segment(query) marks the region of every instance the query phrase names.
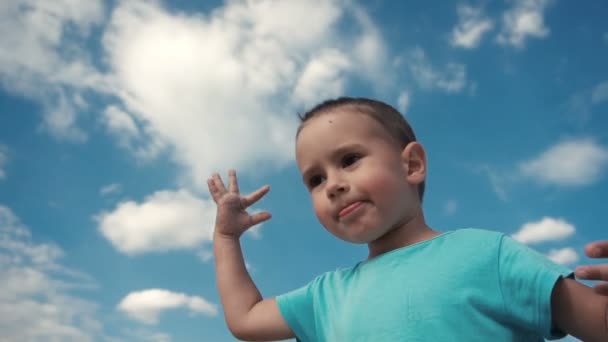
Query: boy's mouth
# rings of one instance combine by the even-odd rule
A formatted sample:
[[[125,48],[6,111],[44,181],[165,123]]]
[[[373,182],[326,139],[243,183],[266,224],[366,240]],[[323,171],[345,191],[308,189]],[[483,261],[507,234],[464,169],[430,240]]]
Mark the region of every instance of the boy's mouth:
[[[346,206],[340,210],[338,214],[339,218],[342,218],[352,213],[358,209],[363,205],[363,202],[361,201],[356,201]]]

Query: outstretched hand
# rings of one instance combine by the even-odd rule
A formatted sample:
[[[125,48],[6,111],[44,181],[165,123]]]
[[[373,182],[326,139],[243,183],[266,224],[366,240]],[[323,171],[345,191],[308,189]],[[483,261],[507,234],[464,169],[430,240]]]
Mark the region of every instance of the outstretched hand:
[[[247,229],[260,223],[268,220],[272,217],[269,212],[262,212],[251,214],[247,213],[247,208],[254,204],[264,196],[269,190],[269,186],[264,186],[253,192],[245,196],[241,196],[239,189],[235,170],[230,170],[228,174],[228,187],[227,190],[219,174],[214,174],[207,182],[210,193],[217,206],[215,229],[215,234],[219,234],[226,237],[239,238]]]
[[[575,271],[576,278],[587,280],[595,280],[600,281],[595,287],[596,292],[608,296],[608,263],[597,265],[589,265],[577,267]],[[595,241],[585,246],[585,251],[586,255],[592,258],[608,258],[608,240],[604,241]]]

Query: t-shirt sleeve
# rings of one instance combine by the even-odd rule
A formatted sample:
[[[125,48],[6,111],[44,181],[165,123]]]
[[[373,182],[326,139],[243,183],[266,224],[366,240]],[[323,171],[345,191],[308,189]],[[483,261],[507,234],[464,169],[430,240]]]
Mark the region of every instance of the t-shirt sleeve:
[[[551,309],[551,297],[555,284],[562,278],[572,276],[572,271],[551,261],[545,256],[518,242],[507,236],[503,236],[500,243],[498,267],[500,285],[508,319],[528,330],[541,334],[547,339],[557,339],[566,335],[556,329],[552,322]]]
[[[276,302],[283,317],[296,336],[297,342],[312,341],[316,341],[315,326],[314,303],[314,289],[316,285],[316,280],[300,288],[276,297]]]

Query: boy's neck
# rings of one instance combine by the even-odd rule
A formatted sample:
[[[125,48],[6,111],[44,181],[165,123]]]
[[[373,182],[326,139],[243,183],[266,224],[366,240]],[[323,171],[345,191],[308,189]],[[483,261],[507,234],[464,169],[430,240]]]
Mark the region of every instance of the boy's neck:
[[[441,234],[435,231],[426,224],[423,214],[420,212],[408,221],[392,230],[378,239],[369,243],[368,246],[369,253],[368,260],[390,251],[418,243],[432,238]]]

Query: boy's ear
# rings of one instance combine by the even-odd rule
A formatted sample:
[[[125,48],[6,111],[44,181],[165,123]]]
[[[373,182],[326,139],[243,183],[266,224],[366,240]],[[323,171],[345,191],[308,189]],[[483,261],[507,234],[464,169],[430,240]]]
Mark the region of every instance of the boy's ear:
[[[414,141],[409,143],[402,151],[401,156],[406,178],[409,183],[413,185],[417,185],[425,181],[427,168],[426,154],[423,147],[420,143]]]

